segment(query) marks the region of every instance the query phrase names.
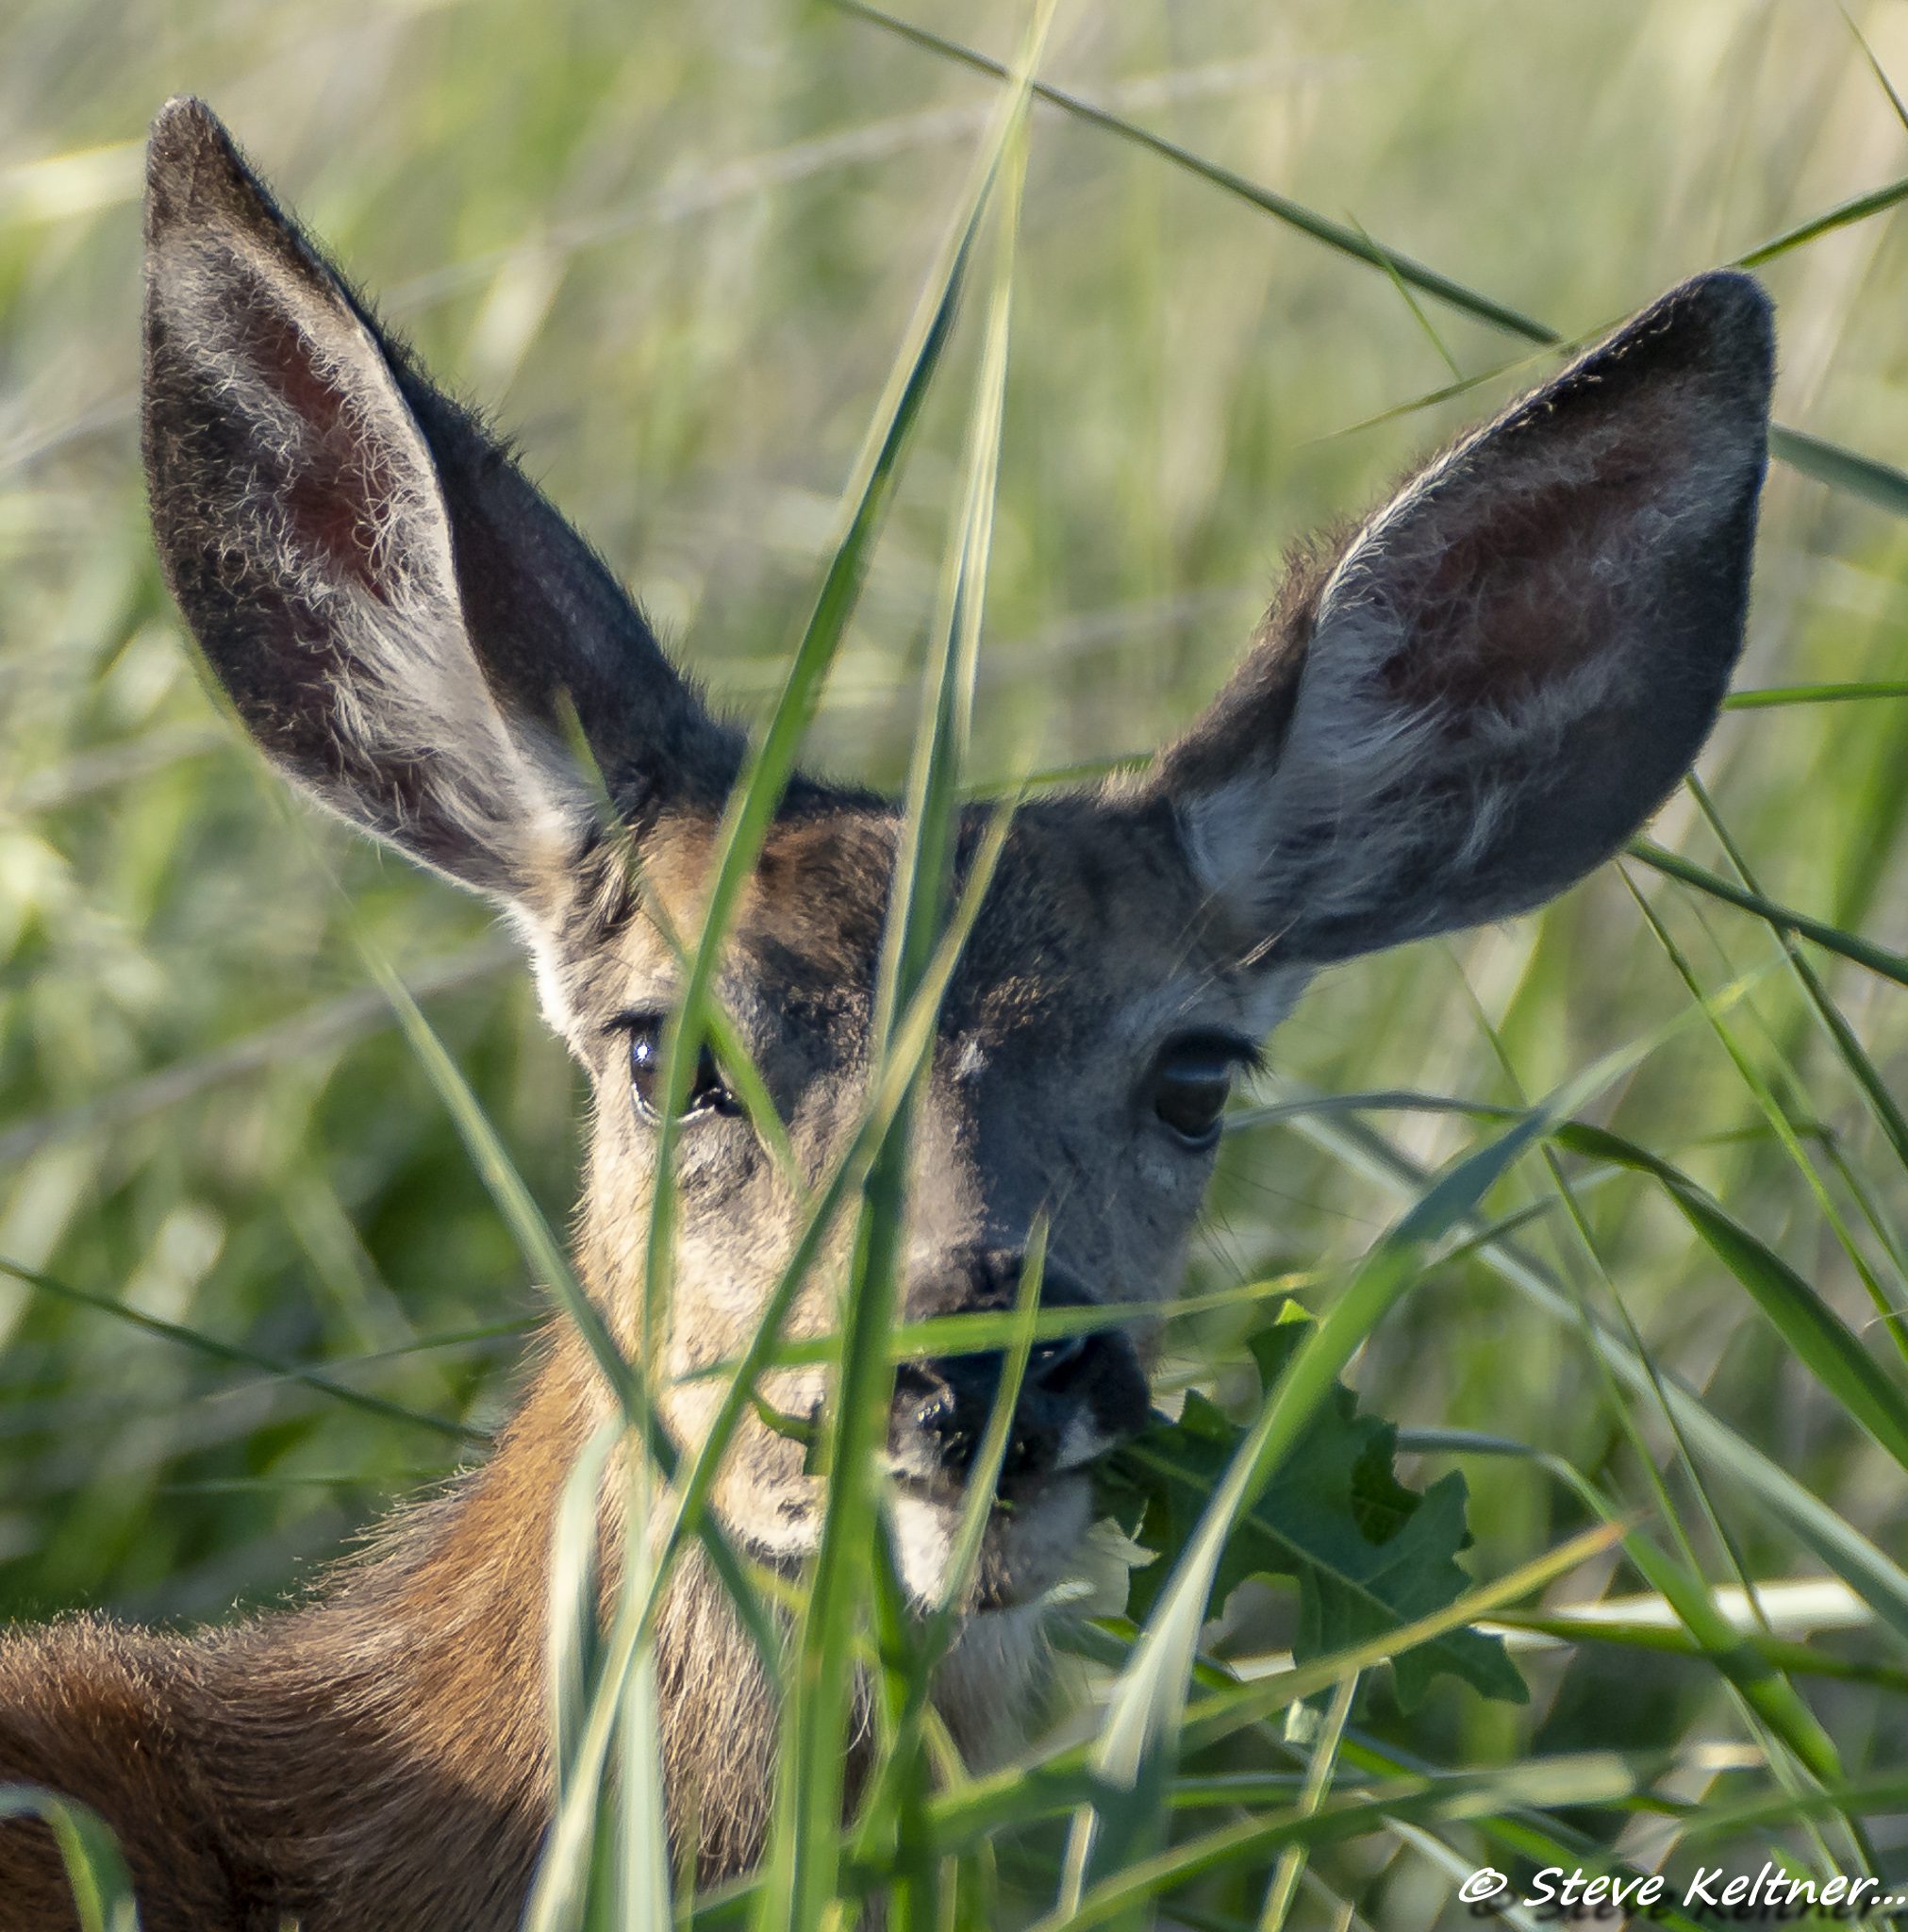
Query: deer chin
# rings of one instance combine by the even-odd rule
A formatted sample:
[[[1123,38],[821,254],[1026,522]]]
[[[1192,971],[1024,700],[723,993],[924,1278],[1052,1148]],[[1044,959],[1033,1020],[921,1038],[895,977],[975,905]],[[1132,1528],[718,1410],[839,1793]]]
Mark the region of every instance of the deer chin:
[[[1015,1494],[1010,1507],[992,1509],[962,1608],[982,1615],[1022,1608],[1036,1602],[1065,1577],[1091,1520],[1091,1485],[1084,1473],[1066,1473]],[[912,1602],[924,1608],[941,1602],[964,1503],[962,1495],[904,1482],[894,1492],[893,1514],[896,1550],[904,1585]]]
[[[1092,1519],[1092,1485],[1087,1470],[1073,1468],[1016,1488],[1007,1502],[992,1509],[961,1609],[971,1616],[1019,1609],[1034,1604],[1066,1577]],[[940,1604],[965,1504],[964,1491],[948,1484],[923,1482],[889,1472],[895,1554],[904,1588],[916,1610],[925,1613]],[[767,1503],[758,1491],[741,1507],[732,1496],[722,1512],[730,1528],[756,1557],[793,1574],[815,1554],[818,1496],[806,1481]]]

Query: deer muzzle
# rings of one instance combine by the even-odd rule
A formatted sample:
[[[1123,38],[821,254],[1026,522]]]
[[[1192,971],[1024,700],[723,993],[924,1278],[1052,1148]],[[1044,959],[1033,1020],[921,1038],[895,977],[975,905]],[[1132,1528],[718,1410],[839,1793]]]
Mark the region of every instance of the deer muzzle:
[[[1137,1350],[1126,1334],[1111,1327],[1037,1341],[1030,1354],[1011,1419],[1000,1471],[999,1494],[1009,1501],[1085,1466],[1144,1425],[1149,1408],[1148,1387]],[[1000,1396],[1005,1358],[998,1350],[903,1362],[897,1370],[888,1444],[897,1474],[931,1491],[956,1493],[965,1488]],[[1004,1311],[1014,1307],[1026,1257],[1020,1250],[975,1250],[946,1262],[908,1288],[908,1312],[916,1319],[947,1314]],[[1049,1264],[1042,1274],[1041,1308],[1094,1307],[1095,1299],[1073,1276]]]

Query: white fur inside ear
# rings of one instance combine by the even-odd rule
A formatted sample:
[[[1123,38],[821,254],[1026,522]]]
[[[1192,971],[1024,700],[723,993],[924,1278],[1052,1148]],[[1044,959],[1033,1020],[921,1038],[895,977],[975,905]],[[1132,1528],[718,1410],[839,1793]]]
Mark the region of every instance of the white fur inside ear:
[[[1528,909],[1563,890],[1608,856],[1661,802],[1702,745],[1740,648],[1767,436],[1771,347],[1767,302],[1739,275],[1692,282],[1422,471],[1362,525],[1321,575],[1302,564],[1282,596],[1244,673],[1157,768],[1201,879],[1269,942],[1318,963]]]
[[[540,1012],[549,1027],[574,1050],[580,1049],[576,1035],[576,1017],[565,986],[561,956],[556,941],[539,919],[523,908],[513,907],[509,908],[510,923],[529,957]]]
[[[1325,916],[1363,901],[1371,881],[1397,862],[1386,843],[1403,850],[1417,841],[1416,826],[1374,821],[1370,804],[1406,787],[1435,732],[1436,715],[1376,703],[1372,688],[1376,671],[1402,646],[1403,631],[1395,614],[1380,605],[1365,606],[1349,587],[1344,602],[1321,610],[1286,740],[1274,758],[1249,760],[1221,784],[1178,800],[1184,841],[1203,887],[1236,907],[1250,922],[1276,921],[1291,887],[1302,876],[1307,887],[1306,917]]]
[[[285,646],[310,651],[324,671],[325,728],[338,744],[336,781],[307,769],[303,780],[340,815],[413,849],[403,801],[415,796],[439,835],[448,828],[472,858],[455,869],[464,881],[509,897],[512,883],[546,879],[568,861],[590,818],[590,802],[561,749],[533,727],[512,727],[490,692],[465,630],[445,509],[430,454],[378,345],[340,293],[255,235],[224,227],[164,232],[154,247],[151,299],[170,343],[244,427],[257,460],[221,473],[216,518],[227,542],[299,602],[318,636]],[[553,1024],[567,1024],[551,973],[539,974]]]
[[[1641,674],[1653,613],[1648,551],[1666,511],[1653,504],[1603,530],[1597,553],[1568,556],[1551,565],[1546,592],[1568,622],[1568,601],[1618,584],[1611,622],[1585,655],[1460,708],[1439,693],[1435,659],[1444,655],[1461,665],[1490,617],[1488,583],[1432,613],[1414,608],[1399,590],[1435,572],[1440,541],[1464,541],[1468,530],[1443,531],[1435,517],[1408,520],[1454,457],[1371,519],[1332,574],[1322,593],[1289,727],[1275,756],[1247,759],[1225,781],[1177,800],[1185,842],[1203,885],[1277,935],[1282,918],[1316,927],[1360,920],[1382,926],[1395,906],[1396,927],[1385,942],[1467,921],[1460,909],[1526,794],[1548,782],[1584,723],[1622,700]],[[1388,670],[1411,652],[1435,661],[1412,680],[1425,694],[1409,700],[1393,693]],[[1701,491],[1685,482],[1664,491],[1684,515],[1701,514]]]
[[[366,477],[375,475],[384,488],[357,534],[384,586],[398,593],[395,601],[411,610],[456,606],[449,532],[429,456],[375,341],[340,294],[282,259],[274,243],[240,229],[166,230],[156,242],[150,272],[153,302],[174,349],[196,361],[262,448],[295,474],[303,449],[324,440],[333,427],[300,411],[284,373],[262,366],[257,357],[274,328],[291,337],[333,399]],[[332,587],[319,560],[295,544],[279,558],[288,578],[320,593]],[[264,522],[274,508],[258,475],[252,506]]]

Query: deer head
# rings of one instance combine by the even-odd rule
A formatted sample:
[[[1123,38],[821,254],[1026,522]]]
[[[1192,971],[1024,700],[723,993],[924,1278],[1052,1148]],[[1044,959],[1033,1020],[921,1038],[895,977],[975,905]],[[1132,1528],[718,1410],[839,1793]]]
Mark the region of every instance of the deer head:
[[[1050,1225],[1044,1296],[1084,1306],[1161,1300],[1171,1291],[1208,1174],[1229,1083],[1319,965],[1538,906],[1609,856],[1679,781],[1710,728],[1741,643],[1771,376],[1770,311],[1752,281],[1726,272],[1693,280],[1406,482],[1369,519],[1302,556],[1233,681],[1203,720],[1137,775],[1019,812],[945,1000],[915,1134],[904,1302],[909,1317],[1008,1305],[1037,1218]],[[214,674],[272,762],[332,811],[504,907],[531,950],[546,1011],[594,1085],[583,1273],[619,1336],[634,1346],[655,1163],[657,1037],[679,984],[670,933],[694,935],[716,831],[745,742],[670,664],[630,597],[470,412],[444,396],[269,197],[205,108],[183,101],[160,117],[151,152],[144,425],[153,519],[168,579]],[[812,1181],[827,1172],[857,1122],[901,812],[878,797],[802,778],[788,790],[727,947],[718,985]],[[705,1056],[679,1138],[679,1277],[665,1348],[674,1375],[740,1353],[799,1228],[794,1194]],[[1130,1324],[1036,1354],[1005,1481],[1019,1506],[994,1521],[978,1587],[982,1607],[1023,1601],[1046,1586],[1087,1521],[1086,1464],[1144,1418],[1147,1332]],[[898,1376],[890,1445],[907,1580],[932,1592],[999,1364],[986,1357],[908,1365]],[[816,1489],[796,1444],[754,1422],[738,1437],[718,1502],[733,1532],[759,1554],[798,1559],[816,1537]],[[831,1327],[839,1253],[817,1270],[791,1327]],[[784,1410],[810,1409],[824,1393],[820,1371],[782,1370],[765,1391]],[[689,1441],[705,1425],[710,1385],[675,1381],[669,1419]]]

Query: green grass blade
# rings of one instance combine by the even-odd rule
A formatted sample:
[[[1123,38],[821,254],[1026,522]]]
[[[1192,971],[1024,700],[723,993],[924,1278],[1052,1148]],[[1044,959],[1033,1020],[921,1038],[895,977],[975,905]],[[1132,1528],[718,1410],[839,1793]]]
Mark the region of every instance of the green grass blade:
[[[1291,1811],[1269,1821],[1251,1816],[1124,1866],[1094,1888],[1075,1907],[1038,1921],[1033,1932],[1079,1932],[1125,1921],[1180,1886],[1201,1877],[1261,1862],[1293,1846],[1319,1847],[1363,1836],[1395,1820],[1413,1823],[1484,1818],[1518,1807],[1570,1807],[1611,1804],[1634,1792],[1631,1772],[1615,1754],[1596,1754],[1586,1758],[1562,1761],[1541,1773],[1531,1763],[1508,1771],[1456,1776],[1428,1787],[1419,1782],[1330,1799],[1311,1812]]]
[[[1509,1167],[1587,1099],[1654,1049],[1653,1036],[1601,1061],[1437,1177],[1360,1266],[1347,1289],[1306,1338],[1272,1390],[1162,1594],[1133,1659],[1110,1698],[1095,1760],[1099,1776],[1116,1799],[1104,1825],[1125,1847],[1142,1841],[1157,1817],[1157,1796],[1181,1724],[1186,1690],[1214,1575],[1236,1516],[1264,1487],[1356,1350],[1399,1297],[1419,1278],[1429,1248],[1468,1218]],[[1092,1813],[1082,1813],[1070,1837],[1061,1907],[1083,1897],[1101,1824]]]
[[[1098,126],[1145,149],[1315,240],[1398,277],[1412,288],[1524,339],[1550,345],[1560,339],[1546,325],[1460,283],[1394,249],[1383,247],[1356,230],[1190,151],[1071,92],[1046,83],[1036,83],[1037,97],[1090,125]],[[860,0],[829,0],[838,10],[878,26],[950,60],[1004,80],[1010,70],[978,51],[891,15]]]
[[[1358,1683],[1355,1674],[1339,1680],[1321,1722],[1298,1802],[1301,1816],[1316,1812],[1330,1787],[1345,1728]],[[1259,1915],[1258,1932],[1283,1932],[1305,1863],[1306,1848],[1300,1842],[1282,1849]]]
[[[1724,708],[1730,710],[1781,708],[1908,697],[1908,682],[1881,680],[1877,681],[1812,684],[1757,688],[1731,691],[1724,699]]]
[[[138,1932],[140,1921],[128,1869],[110,1830],[96,1813],[72,1799],[40,1788],[21,1785],[0,1785],[0,1824],[13,1819],[37,1818],[51,1829],[64,1862],[80,1932]]]
[[[1715,1415],[1696,1392],[1671,1375],[1660,1382],[1681,1429],[1708,1464],[1748,1492],[1876,1610],[1904,1640],[1908,1640],[1908,1573],[1776,1461]],[[1424,1168],[1362,1124],[1310,1110],[1291,1117],[1292,1128],[1314,1144],[1396,1193],[1408,1197],[1421,1191],[1428,1179]],[[1479,1241],[1475,1253],[1502,1280],[1561,1322],[1576,1326],[1582,1319],[1575,1300],[1547,1272],[1511,1242],[1494,1238]],[[1648,1398],[1658,1381],[1622,1337],[1593,1317],[1589,1330],[1600,1353],[1625,1384]]]
[[[1781,934],[1798,934],[1899,985],[1908,986],[1908,958],[1752,891],[1735,886],[1700,865],[1646,840],[1637,839],[1627,849],[1631,856],[1659,872],[1717,899],[1762,918]]]
[[[1006,834],[1008,819],[1001,813],[986,835],[939,954],[899,1028],[855,1137],[816,1203],[725,1391],[722,1404],[689,1469],[672,1486],[674,1503],[661,1540],[652,1599],[643,1620],[646,1628],[660,1603],[660,1589],[681,1541],[705,1522],[707,1503],[723,1453],[767,1364],[782,1356],[792,1361],[833,1360],[840,1348],[838,1338],[818,1354],[793,1347],[778,1351],[778,1334],[842,1203],[860,1188],[933,1040],[940,1004],[965,939],[991,880]]]
[[[842,1744],[871,1536],[875,1533],[874,1466],[884,1441],[893,1376],[883,1339],[891,1326],[911,1145],[909,1124],[910,1079],[868,1174],[844,1307],[842,1344],[829,1407],[826,1507],[785,1703],[781,1767],[759,1925],[815,1932],[836,1894],[840,1855],[839,1824],[845,1783]],[[943,914],[939,901],[957,774],[950,768],[966,736],[959,678],[971,663],[958,617],[950,623],[931,733],[917,765],[892,891],[871,1047],[879,1066],[888,1058],[890,1018],[911,998],[931,968]],[[982,211],[997,197],[1007,227],[997,283],[1011,277],[1013,220],[1030,84],[1054,8],[1043,0],[1029,24],[1015,75],[976,168],[926,330],[906,379],[898,385],[893,425],[877,447],[898,451],[906,397],[920,398],[946,333]],[[1000,401],[985,399],[972,451],[955,591],[976,623],[992,493]],[[997,295],[985,371],[1004,377],[1004,297]],[[697,964],[709,958],[731,854],[725,854]],[[872,526],[859,513],[829,575],[834,580]],[[846,605],[820,637],[830,653],[846,617]],[[694,977],[684,1008],[693,1024]],[[776,725],[793,709],[785,698]]]
[[[133,1327],[221,1363],[246,1367],[312,1390],[339,1403],[384,1419],[422,1428],[465,1442],[485,1444],[491,1441],[488,1432],[452,1418],[436,1415],[359,1391],[326,1374],[210,1335],[202,1330],[146,1313],[108,1296],[77,1288],[0,1257],[0,1273],[39,1291],[110,1316]]]
[[[1559,345],[1567,339],[1546,325],[1352,229],[1063,90],[1043,85],[1036,90],[1041,99],[1152,153],[1340,253],[1369,264],[1476,319],[1538,344]],[[1769,438],[1770,454],[1802,473],[1900,516],[1908,516],[1908,473],[1802,431],[1773,425]],[[897,19],[861,0],[829,0],[838,10],[880,26],[942,57],[978,71],[1004,77],[1005,68],[969,47]],[[1895,205],[1902,183],[1877,192],[1874,205],[1854,215],[1839,208],[1822,218],[1824,233]]]
[[[600,1495],[606,1465],[622,1431],[620,1418],[609,1418],[593,1432],[566,1476],[559,1497],[550,1553],[546,1640],[549,1656],[547,1676],[556,1799],[560,1809],[567,1794],[579,1742],[603,1664],[599,1609],[602,1581],[598,1562]]]
[[[1867,1052],[1834,1002],[1817,973],[1793,939],[1784,936],[1782,943],[1792,975],[1867,1102],[1873,1116],[1904,1170],[1908,1170],[1908,1119]],[[1689,790],[1746,890],[1760,893],[1760,885],[1737,841],[1732,836],[1701,780],[1692,775],[1687,782]],[[1872,1211],[1868,1219],[1900,1263],[1900,1242]]]
[[[1810,433],[1778,424],[1770,426],[1768,443],[1770,454],[1800,473],[1897,516],[1908,515],[1908,473]]]
[[[1898,1268],[1895,1290],[1891,1291],[1878,1277],[1815,1161],[1771,1086],[1721,1016],[1711,1014],[1710,1025],[1745,1088],[1749,1091],[1784,1152],[1807,1186],[1826,1224],[1831,1230],[1900,1354],[1908,1357],[1908,1330],[1898,1308],[1902,1293],[1908,1291]],[[1701,989],[1688,959],[1628,873],[1619,866],[1623,880],[1648,926],[1691,996],[1701,999]],[[1793,974],[1797,958],[1794,941],[1784,941],[1784,951]],[[1895,1250],[1877,1222],[1870,1221],[1893,1257]],[[1788,1085],[1800,1091],[1800,1084],[1791,1073]]]
[[[1565,1123],[1556,1127],[1558,1144],[1654,1177],[1731,1274],[1745,1288],[1794,1352],[1857,1423],[1897,1460],[1908,1468],[1908,1395],[1896,1386],[1856,1337],[1802,1277],[1679,1169],[1605,1129],[1580,1123]]]
[[[1839,6],[1838,9],[1862,51],[1867,65],[1904,131],[1908,131],[1908,104],[1904,102],[1867,38],[1846,6]]]
[[[1850,198],[1786,230],[1736,258],[1734,265],[1746,269],[1757,268],[1817,239],[1892,208],[1908,197],[1908,176]]]

